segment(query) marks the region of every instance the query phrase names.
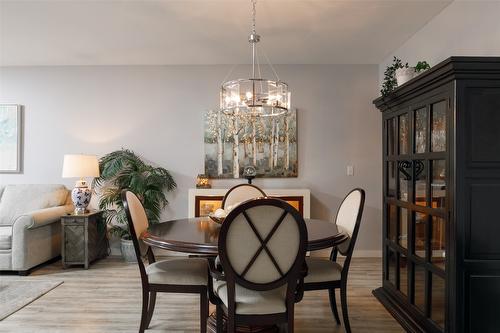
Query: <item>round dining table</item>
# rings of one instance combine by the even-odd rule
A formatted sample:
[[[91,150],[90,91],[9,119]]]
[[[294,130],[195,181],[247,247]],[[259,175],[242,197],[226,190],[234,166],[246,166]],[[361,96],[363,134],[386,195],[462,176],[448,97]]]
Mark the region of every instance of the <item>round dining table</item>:
[[[218,255],[218,236],[221,225],[206,217],[199,218],[189,218],[173,220],[151,225],[140,236],[143,242],[150,246],[167,250],[201,255],[214,256]],[[307,250],[311,251],[329,248],[340,244],[348,239],[348,234],[335,224],[328,221],[316,219],[305,219],[308,233],[308,239]],[[236,331],[244,333],[276,333],[279,329],[275,326],[263,326],[251,327],[244,325],[238,325]],[[212,313],[207,321],[207,326],[208,332],[216,333],[216,314]],[[227,320],[224,316],[223,321]]]
[[[218,237],[221,226],[207,217],[199,218],[192,218],[178,219],[150,225],[148,229],[142,233],[140,237],[144,243],[150,246],[172,251],[203,255],[218,255]],[[308,238],[307,251],[319,250],[332,247],[340,244],[345,241],[348,237],[347,233],[338,226],[326,220],[312,219],[305,219],[308,233]]]

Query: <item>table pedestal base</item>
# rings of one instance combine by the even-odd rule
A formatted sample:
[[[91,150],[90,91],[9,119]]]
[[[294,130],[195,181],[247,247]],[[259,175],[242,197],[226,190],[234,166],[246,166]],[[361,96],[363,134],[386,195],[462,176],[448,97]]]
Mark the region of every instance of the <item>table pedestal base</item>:
[[[278,333],[280,329],[276,326],[256,326],[236,325],[236,333]],[[216,314],[214,311],[209,317],[207,321],[207,331],[211,333],[217,333],[216,326]],[[226,325],[227,318],[224,314],[223,319],[223,332],[227,332]]]

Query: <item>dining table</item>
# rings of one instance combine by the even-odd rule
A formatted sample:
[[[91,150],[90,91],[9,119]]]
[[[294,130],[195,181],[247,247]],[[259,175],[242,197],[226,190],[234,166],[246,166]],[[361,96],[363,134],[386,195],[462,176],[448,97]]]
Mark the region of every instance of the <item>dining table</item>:
[[[141,240],[147,245],[167,250],[192,254],[214,256],[218,255],[218,237],[220,228],[220,224],[215,222],[208,217],[199,217],[197,218],[189,218],[177,219],[150,225],[149,228],[140,235]],[[339,226],[327,220],[315,219],[305,219],[308,233],[308,238],[307,251],[314,251],[333,247],[339,245],[348,238],[348,234]]]
[[[188,218],[176,219],[155,224],[151,224],[148,229],[140,235],[140,239],[146,244],[150,246],[166,250],[198,255],[213,256],[218,256],[218,240],[220,225],[208,217],[198,217],[196,218]],[[342,243],[348,239],[348,234],[341,227],[327,220],[315,219],[304,219],[305,221],[308,233],[308,238],[307,251],[314,251],[334,247]],[[243,327],[237,326],[237,332],[254,332],[265,333],[278,331],[277,327]],[[207,327],[209,332],[216,333],[216,322],[215,313],[212,313],[207,322]]]

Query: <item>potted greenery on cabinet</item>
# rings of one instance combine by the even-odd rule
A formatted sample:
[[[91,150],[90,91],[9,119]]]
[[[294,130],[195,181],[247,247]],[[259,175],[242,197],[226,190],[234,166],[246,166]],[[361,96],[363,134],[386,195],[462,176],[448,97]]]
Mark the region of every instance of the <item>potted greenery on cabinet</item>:
[[[384,80],[382,84],[381,95],[386,96],[397,87],[402,85],[426,70],[430,69],[430,65],[425,61],[420,61],[413,67],[409,66],[408,63],[403,63],[400,58],[394,57],[393,59],[393,63],[387,67],[384,73]]]
[[[121,197],[121,190],[127,189],[135,193],[141,201],[145,209],[149,222],[154,223],[158,222],[163,208],[169,203],[164,193],[176,189],[176,184],[169,171],[161,167],[155,167],[146,163],[131,150],[122,149],[108,154],[101,158],[99,162],[100,176],[93,181],[99,193],[99,208],[104,211],[104,215],[110,228],[110,232],[121,239],[121,248],[124,259],[128,262],[135,262],[136,258]]]

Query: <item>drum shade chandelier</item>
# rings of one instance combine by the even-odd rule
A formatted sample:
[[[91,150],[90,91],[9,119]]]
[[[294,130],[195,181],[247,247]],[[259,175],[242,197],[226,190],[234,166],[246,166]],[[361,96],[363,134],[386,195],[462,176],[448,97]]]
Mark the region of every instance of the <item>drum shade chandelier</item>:
[[[257,49],[257,44],[261,38],[256,32],[256,0],[252,0],[252,31],[248,39],[251,45],[252,51],[252,77],[248,79],[240,79],[224,82],[221,88],[221,94],[220,107],[223,113],[231,116],[252,117],[271,117],[285,115],[288,111],[290,107],[290,92],[286,83],[279,80],[279,77],[269,61],[268,62],[276,77],[276,81],[262,78],[260,74],[260,67],[258,62]],[[256,69],[259,74],[257,78],[256,73]]]

